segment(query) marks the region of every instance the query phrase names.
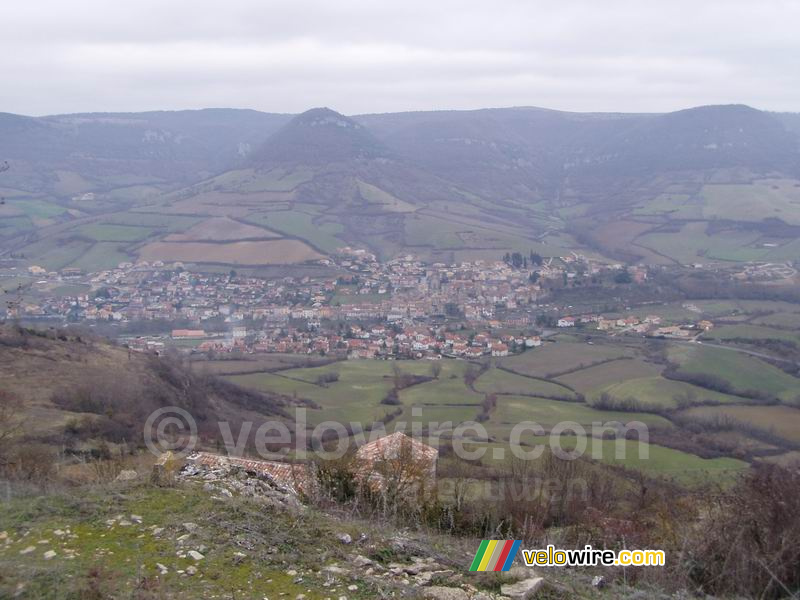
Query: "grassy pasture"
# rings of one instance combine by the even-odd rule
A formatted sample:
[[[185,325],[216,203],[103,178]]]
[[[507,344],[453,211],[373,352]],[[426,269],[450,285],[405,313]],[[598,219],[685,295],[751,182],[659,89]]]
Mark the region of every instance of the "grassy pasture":
[[[316,423],[329,420],[345,423],[354,421],[369,425],[397,407],[381,405],[381,401],[393,386],[393,363],[381,361],[347,361],[319,367],[290,369],[276,373],[259,373],[228,376],[230,380],[246,387],[310,399],[319,404],[321,410],[308,410],[309,421]],[[403,373],[430,374],[430,364],[426,362],[405,361],[399,364]],[[316,383],[319,377],[330,373],[338,373],[339,381],[321,385]]]
[[[774,240],[781,244],[774,248],[768,248],[768,252],[764,259],[771,261],[789,261],[796,260],[799,255],[800,257],[800,239],[795,238],[790,240]]]
[[[156,212],[169,215],[195,217],[199,219],[204,217],[221,216],[243,217],[254,209],[240,202],[242,195],[222,192],[204,192],[185,198],[179,198],[168,201],[166,205],[152,205],[142,206],[132,212],[144,212],[151,213]]]
[[[154,229],[142,226],[122,225],[103,223],[93,223],[75,228],[73,231],[97,241],[122,242],[134,242],[143,240],[152,235]]]
[[[595,422],[618,421],[624,423],[635,421],[641,421],[649,427],[671,427],[670,421],[655,414],[598,410],[581,403],[527,397],[509,396],[501,396],[498,400],[497,408],[492,414],[487,427],[496,433],[509,432],[515,424],[525,421],[534,421],[546,429],[551,428],[560,422],[571,421],[576,422],[585,427],[590,427]]]
[[[420,422],[426,427],[448,430],[450,426],[444,424],[452,424],[453,429],[464,423],[475,421],[480,409],[474,405],[458,406],[446,405],[406,406],[400,416],[386,426],[388,432],[405,427],[410,427],[411,424]]]
[[[451,249],[460,248],[464,245],[458,233],[470,228],[466,226],[427,215],[417,213],[405,219],[405,244],[413,246],[431,246],[442,249]]]
[[[243,181],[238,185],[238,189],[246,192],[269,191],[290,191],[295,189],[296,187],[313,179],[315,174],[313,169],[301,167],[290,169],[276,168],[266,172],[256,170],[253,174],[251,178]]]
[[[229,171],[204,183],[207,188],[216,190],[235,191],[249,193],[267,191],[286,192],[291,191],[301,184],[310,181],[314,176],[314,170],[303,167],[299,167],[294,169],[276,168],[266,171],[255,169],[245,169]]]
[[[392,212],[413,212],[417,209],[414,205],[399,199],[382,189],[376,186],[360,180],[357,181],[359,192],[362,198],[370,204],[377,205],[386,210]]]
[[[726,349],[684,344],[672,346],[669,351],[670,359],[680,364],[679,370],[687,373],[700,374],[705,373],[716,376],[727,381],[737,390],[758,390],[777,397],[784,401],[795,402],[800,395],[800,379],[795,378],[772,366],[752,356]]]
[[[691,200],[689,194],[671,193],[663,193],[650,200],[638,205],[634,207],[632,214],[646,216],[657,215],[659,216],[668,215],[674,218],[701,218],[701,207],[698,203]]]
[[[600,461],[642,471],[654,476],[659,476],[689,485],[706,483],[710,480],[721,481],[728,481],[748,468],[748,463],[732,458],[721,458],[707,459],[682,451],[654,444],[648,444],[646,457],[641,457],[639,443],[634,440],[625,440],[622,456],[617,455],[617,440],[599,440],[591,439],[588,444],[589,452],[598,452]],[[570,446],[570,439],[561,440],[563,448],[568,450],[575,445]]]
[[[594,229],[592,234],[598,245],[602,248],[612,252],[623,252],[627,254],[634,253],[642,256],[645,261],[655,264],[666,264],[669,260],[649,250],[645,247],[632,246],[635,240],[653,228],[653,224],[630,220],[617,220],[607,223],[603,223]]]
[[[548,378],[570,371],[588,367],[596,363],[632,355],[632,351],[626,348],[603,345],[589,345],[584,343],[558,342],[545,344],[541,347],[529,350],[519,355],[499,359],[499,364],[519,374]]]
[[[66,212],[66,208],[58,204],[44,200],[38,199],[26,199],[22,200],[14,200],[13,205],[31,218],[42,219],[51,219],[60,216]]]
[[[756,247],[755,243],[760,238],[760,233],[735,230],[727,231],[714,235],[707,235],[706,230],[707,223],[702,222],[686,223],[678,232],[654,232],[643,235],[636,239],[636,243],[656,251],[684,264],[704,261],[710,259],[729,261],[737,261],[758,260],[768,253],[768,249]]]
[[[753,340],[764,340],[773,339],[786,341],[800,344],[800,333],[757,325],[743,324],[736,325],[725,325],[717,327],[704,334],[704,338],[714,339],[723,341],[741,338]],[[800,314],[791,315],[800,321]]]
[[[411,387],[401,391],[400,396],[404,404],[413,405],[427,405],[444,406],[479,405],[484,398],[483,394],[474,392],[466,387],[463,377],[454,373],[455,377],[444,375],[444,369],[443,374],[436,380]],[[473,416],[477,414],[477,410],[473,410]]]
[[[517,391],[531,392],[530,384],[535,390],[562,393],[566,390],[555,384],[536,380],[491,368],[476,380],[477,393],[468,389],[462,379],[467,365],[465,361],[445,360],[440,362],[441,372],[438,379],[406,388],[400,392],[401,414],[385,426],[388,432],[421,421],[424,426],[449,422],[456,426],[462,422],[475,420],[481,410],[480,404],[486,392],[503,392],[488,420],[482,424],[495,445],[506,444],[515,425],[525,421],[538,423],[547,431],[563,421],[577,422],[590,434],[594,423],[642,421],[649,429],[674,427],[670,421],[652,413],[599,410],[583,403],[552,400],[531,396],[505,395]],[[346,424],[353,422],[369,425],[397,409],[380,403],[393,386],[395,366],[405,373],[432,375],[432,364],[427,361],[344,361],[317,367],[292,368],[273,373],[246,373],[258,361],[240,360],[236,361],[216,361],[214,371],[243,386],[314,400],[321,408],[307,410],[308,423],[312,426],[330,420]],[[708,460],[683,452],[651,444],[648,448],[649,458],[639,459],[639,443],[635,440],[619,441],[626,451],[623,457],[615,457],[616,441],[589,438],[589,442],[597,448],[599,460],[644,471],[651,475],[673,478],[684,483],[694,483],[713,478],[727,479],[747,466],[745,462],[727,458]],[[658,367],[635,359],[617,361],[575,372],[569,378],[574,379],[591,371],[584,384],[589,387],[604,383],[618,386],[619,395],[635,395],[667,407],[673,395],[694,389],[698,398],[713,396],[721,402],[731,398],[686,384],[662,379],[656,375],[637,378],[616,369],[627,363],[637,372],[657,373]],[[565,450],[573,447],[576,439],[571,434],[558,438]],[[320,384],[320,376],[335,372],[340,377],[335,382]],[[522,437],[523,444],[539,441],[529,429]],[[752,407],[726,406],[701,409],[747,409]],[[584,348],[583,344],[563,344],[567,347]],[[226,368],[223,362],[233,363]],[[618,375],[622,380],[612,381]]]
[[[282,354],[263,354],[251,358],[216,360],[199,360],[192,363],[192,367],[197,371],[217,375],[232,375],[290,369],[296,367],[311,367],[320,359],[304,355]]]
[[[640,458],[638,441],[626,439],[624,456],[618,459],[615,453],[617,441],[613,440],[590,440],[590,444],[600,444],[601,461],[643,471],[651,475],[664,477],[688,485],[705,484],[711,481],[728,482],[749,468],[748,463],[737,459],[724,457],[708,459],[678,450],[649,443],[647,458]]]
[[[98,242],[93,245],[68,266],[80,268],[85,271],[90,272],[114,268],[121,262],[130,261],[132,257],[121,250],[118,243],[106,242]]]
[[[692,385],[686,382],[670,380],[658,376],[633,379],[628,379],[605,387],[601,390],[618,399],[634,398],[642,404],[655,409],[672,409],[677,407],[678,403],[675,398],[680,397],[690,398],[694,401],[701,402],[706,400],[716,403],[723,403],[742,402],[743,399]],[[594,398],[598,397],[601,393],[595,393]]]
[[[269,212],[262,212],[251,214],[246,217],[248,221],[264,226],[281,233],[311,241],[313,245],[322,249],[327,252],[332,252],[346,244],[337,236],[343,232],[343,227],[336,223],[314,223],[314,215],[297,210],[280,210]]]
[[[500,225],[487,226],[487,221],[480,216],[472,217],[459,217],[456,221],[449,213],[425,209],[404,216],[404,239],[406,245],[422,247],[427,247],[431,259],[442,256],[441,252],[453,252],[453,260],[498,260],[507,251],[520,251],[526,253],[530,250],[540,251],[543,255],[548,255],[547,247],[528,237],[529,232],[521,229]],[[417,248],[414,252],[425,254],[424,250]]]
[[[28,216],[13,216],[11,217],[3,216],[0,219],[0,236],[5,236],[9,237],[17,235],[24,232],[29,231],[35,228],[33,221]]]
[[[707,406],[705,407],[695,407],[681,413],[693,417],[705,418],[727,416],[739,421],[753,425],[766,430],[770,430],[781,437],[800,444],[800,409],[786,406]]]
[[[800,312],[781,312],[761,317],[758,317],[752,321],[753,324],[777,327],[784,329],[800,329]]]
[[[491,393],[554,396],[562,396],[572,398],[576,397],[575,393],[568,388],[556,383],[524,376],[495,368],[490,368],[477,379],[474,386],[479,392]]]
[[[188,229],[201,221],[200,217],[193,217],[173,215],[142,212],[127,212],[110,215],[104,218],[103,222],[108,224],[158,228],[162,228],[169,232],[182,231]]]
[[[749,467],[747,463],[736,459],[724,458],[705,459],[689,453],[666,447],[653,444],[640,444],[635,440],[605,440],[588,437],[583,457],[608,464],[641,471],[652,477],[659,477],[674,481],[683,485],[693,486],[706,484],[711,481],[727,484]],[[484,454],[480,459],[483,464],[501,466],[507,464],[512,452],[505,443],[484,443],[468,441],[464,443],[464,448],[470,452],[483,449]],[[550,436],[531,436],[523,442],[528,445],[521,448],[525,452],[531,452],[535,446],[542,446],[545,453],[559,448],[566,452],[570,452],[576,448],[578,442],[574,436],[565,435],[551,440]],[[640,456],[640,447],[644,453]]]
[[[755,181],[751,184],[710,184],[704,186],[701,193],[704,201],[703,214],[704,218],[715,218],[758,222],[768,218],[778,218],[789,224],[800,225],[800,188],[795,186],[796,181],[772,179]]]
[[[84,240],[60,238],[48,238],[25,246],[22,251],[31,263],[39,265],[50,270],[56,270],[69,266],[88,250],[92,244]]]
[[[599,393],[608,387],[621,381],[635,378],[654,377],[661,373],[661,367],[638,359],[622,359],[583,369],[562,376],[556,379],[570,386],[587,396]]]

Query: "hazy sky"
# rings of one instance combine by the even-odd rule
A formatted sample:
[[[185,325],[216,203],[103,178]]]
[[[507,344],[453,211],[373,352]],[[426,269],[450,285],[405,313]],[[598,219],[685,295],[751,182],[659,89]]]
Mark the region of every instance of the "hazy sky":
[[[276,112],[297,112],[322,104],[346,113],[526,105],[573,110],[661,111],[713,103],[746,103],[762,109],[800,111],[800,0],[519,0],[298,0],[286,1],[254,0],[5,0],[0,11],[0,111],[39,115],[59,112],[124,111],[212,107],[243,107]]]

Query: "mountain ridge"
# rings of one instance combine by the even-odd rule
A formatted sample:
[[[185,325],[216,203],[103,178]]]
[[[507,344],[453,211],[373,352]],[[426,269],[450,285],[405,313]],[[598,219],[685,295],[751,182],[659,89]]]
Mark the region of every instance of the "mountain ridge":
[[[0,247],[11,253],[25,248],[32,257],[39,256],[41,246],[28,246],[55,233],[59,244],[83,248],[94,241],[61,234],[71,220],[106,219],[108,213],[126,213],[125,222],[137,225],[139,211],[207,218],[214,215],[243,218],[330,251],[344,245],[367,246],[383,259],[409,250],[437,260],[496,256],[508,251],[564,252],[585,249],[586,242],[603,253],[619,241],[603,233],[603,227],[621,220],[627,229],[621,239],[631,244],[641,233],[664,226],[677,233],[682,227],[679,217],[708,222],[723,215],[751,231],[753,222],[768,218],[793,226],[800,223],[794,201],[794,181],[800,181],[800,115],[763,112],[742,104],[704,106],[666,113],[578,113],[531,107],[498,108],[461,111],[424,111],[345,116],[329,108],[315,108],[298,115],[266,113],[245,109],[77,114],[37,118],[0,114],[0,159],[9,161],[10,169],[2,174],[0,189],[8,201],[0,213]],[[663,251],[624,251],[626,260],[660,260]],[[135,243],[116,247],[136,259],[139,247]],[[738,186],[737,190],[706,189],[708,184]],[[719,191],[732,194],[730,201],[715,199]],[[764,211],[748,209],[748,203],[764,203]],[[767,254],[747,249],[747,256]]]

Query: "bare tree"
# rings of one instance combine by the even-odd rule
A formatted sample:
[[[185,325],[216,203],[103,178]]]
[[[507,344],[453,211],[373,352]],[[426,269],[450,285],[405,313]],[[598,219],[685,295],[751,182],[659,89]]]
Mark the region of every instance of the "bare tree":
[[[410,439],[404,439],[397,448],[382,457],[371,465],[371,475],[380,491],[380,495],[385,513],[397,514],[404,509],[412,508],[416,509],[420,508],[425,498],[434,492],[435,462],[429,457],[421,456],[416,452]]]
[[[442,366],[440,362],[436,361],[433,361],[431,365],[431,372],[432,376],[434,379],[438,379],[440,375],[442,370]]]
[[[21,415],[22,403],[19,397],[5,390],[0,390],[0,468],[5,467],[10,461],[10,457],[13,439],[17,436],[21,429],[23,421]]]

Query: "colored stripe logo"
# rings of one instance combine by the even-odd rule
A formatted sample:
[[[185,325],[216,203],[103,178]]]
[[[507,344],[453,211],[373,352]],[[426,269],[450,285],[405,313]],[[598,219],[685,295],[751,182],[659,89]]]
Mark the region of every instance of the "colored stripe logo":
[[[480,545],[470,567],[470,571],[508,571],[514,559],[518,552],[521,542],[520,540],[483,540]]]

